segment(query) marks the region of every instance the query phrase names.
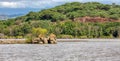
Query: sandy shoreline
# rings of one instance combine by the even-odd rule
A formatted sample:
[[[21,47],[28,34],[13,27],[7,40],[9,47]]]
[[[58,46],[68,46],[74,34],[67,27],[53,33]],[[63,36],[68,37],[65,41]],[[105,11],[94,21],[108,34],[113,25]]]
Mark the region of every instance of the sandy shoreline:
[[[58,42],[104,42],[104,41],[106,42],[111,41],[109,42],[116,41],[120,41],[120,39],[57,39]],[[0,39],[0,41],[14,41],[12,40],[17,41],[25,41],[27,39]]]
[[[119,43],[120,39],[57,39],[58,42],[111,42],[118,41]]]

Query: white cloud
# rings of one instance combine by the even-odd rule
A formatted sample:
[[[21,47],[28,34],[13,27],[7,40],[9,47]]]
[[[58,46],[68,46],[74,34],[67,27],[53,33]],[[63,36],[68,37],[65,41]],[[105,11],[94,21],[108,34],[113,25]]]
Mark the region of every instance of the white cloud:
[[[62,4],[68,2],[88,2],[92,1],[103,2],[108,2],[106,3],[111,2],[116,2],[118,5],[120,2],[120,0],[0,0],[0,8],[42,8],[51,7]]]
[[[1,1],[0,4],[0,8],[43,8],[51,6],[58,5],[55,3],[58,3],[51,0],[39,0],[33,1],[27,0],[21,1],[23,0],[19,1]]]
[[[25,8],[25,4],[18,2],[0,2],[0,7],[5,8],[21,8],[19,7]]]
[[[48,0],[39,0],[33,1],[29,0],[21,1],[23,0],[19,1],[11,1],[7,2],[9,1],[6,1],[2,2],[4,1],[0,2],[0,7],[11,8],[43,8],[51,6],[59,5],[61,3],[56,2],[58,1]]]
[[[0,2],[0,6],[7,7],[16,7],[17,4],[14,2]]]

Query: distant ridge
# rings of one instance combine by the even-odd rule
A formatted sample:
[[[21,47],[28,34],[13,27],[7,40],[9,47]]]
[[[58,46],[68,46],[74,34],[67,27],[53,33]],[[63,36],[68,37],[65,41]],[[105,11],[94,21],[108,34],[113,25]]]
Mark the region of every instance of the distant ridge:
[[[7,15],[0,15],[0,20],[4,20],[8,19]]]
[[[5,20],[15,18],[23,15],[25,14],[14,14],[8,15],[4,14],[0,14],[0,20]]]

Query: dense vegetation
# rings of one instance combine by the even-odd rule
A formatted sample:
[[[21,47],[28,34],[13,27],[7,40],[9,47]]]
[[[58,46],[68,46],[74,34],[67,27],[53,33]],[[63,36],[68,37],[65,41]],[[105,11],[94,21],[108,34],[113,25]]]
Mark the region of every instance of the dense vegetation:
[[[98,16],[102,17],[114,19],[120,19],[120,5],[116,5],[114,2],[112,5],[103,4],[96,2],[90,2],[84,3],[75,2],[71,3],[67,3],[63,5],[55,7],[56,8],[46,9],[39,12],[31,12],[25,16],[17,18],[16,20],[22,20],[26,21],[33,20],[46,20],[57,21],[61,20],[62,21],[68,19],[72,19],[80,17],[88,16],[93,17],[97,17],[95,16],[100,17]]]
[[[28,14],[24,16],[18,17],[14,19],[4,20],[6,21],[0,21],[0,38],[26,38],[36,36],[38,36],[38,34],[48,34],[52,33],[56,34],[58,38],[116,38],[120,37],[120,22],[85,22],[85,23],[78,21],[72,21],[76,18],[79,18],[87,16],[92,17],[111,18],[109,19],[119,20],[120,18],[120,5],[113,4],[111,5],[103,4],[96,2],[90,2],[84,3],[75,2],[71,3],[67,3],[63,5],[55,7],[56,8],[46,9],[39,12],[31,12]]]

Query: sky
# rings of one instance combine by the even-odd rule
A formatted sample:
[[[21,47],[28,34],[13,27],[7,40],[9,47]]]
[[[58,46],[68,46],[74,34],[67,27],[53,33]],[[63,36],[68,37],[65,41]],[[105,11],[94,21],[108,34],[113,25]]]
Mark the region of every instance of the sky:
[[[7,15],[14,14],[25,14],[31,11],[39,11],[43,9],[46,9],[54,7],[60,5],[64,4],[68,2],[99,2],[105,4],[112,4],[113,3],[120,4],[120,0],[0,0],[0,14],[9,14]]]

